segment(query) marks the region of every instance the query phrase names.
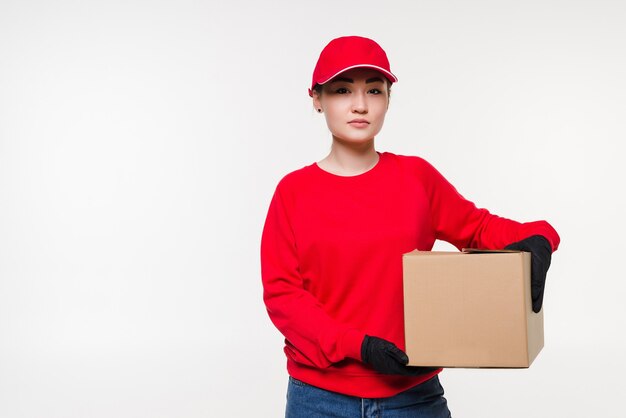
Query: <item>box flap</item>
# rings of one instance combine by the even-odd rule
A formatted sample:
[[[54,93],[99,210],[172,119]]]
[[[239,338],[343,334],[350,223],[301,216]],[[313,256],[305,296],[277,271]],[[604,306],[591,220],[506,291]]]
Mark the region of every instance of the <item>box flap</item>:
[[[515,253],[520,252],[522,251],[515,250],[511,250],[501,249],[497,250],[487,249],[467,248],[463,248],[461,252],[470,254],[491,253]]]

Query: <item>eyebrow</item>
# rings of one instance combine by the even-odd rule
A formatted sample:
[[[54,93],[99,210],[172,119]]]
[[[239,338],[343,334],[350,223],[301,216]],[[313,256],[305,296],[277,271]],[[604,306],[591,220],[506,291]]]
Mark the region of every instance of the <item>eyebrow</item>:
[[[343,77],[337,77],[330,82],[343,82],[354,83],[354,80],[349,78]],[[366,84],[372,83],[375,82],[383,82],[383,80],[379,77],[374,77],[366,80]]]

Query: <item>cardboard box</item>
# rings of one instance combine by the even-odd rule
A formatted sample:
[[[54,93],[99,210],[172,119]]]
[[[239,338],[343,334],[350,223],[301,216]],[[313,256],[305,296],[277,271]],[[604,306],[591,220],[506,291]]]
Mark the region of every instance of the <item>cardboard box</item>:
[[[405,329],[406,351],[412,365],[426,366],[459,367],[528,368],[543,347],[543,311],[536,313],[532,312],[530,286],[530,253],[510,251],[449,252],[422,252],[417,250],[403,255]]]

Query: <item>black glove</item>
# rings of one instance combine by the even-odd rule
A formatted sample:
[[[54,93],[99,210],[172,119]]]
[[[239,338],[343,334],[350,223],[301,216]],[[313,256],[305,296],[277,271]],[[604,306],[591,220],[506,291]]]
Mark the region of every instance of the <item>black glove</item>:
[[[548,240],[544,237],[540,235],[534,235],[518,242],[507,245],[504,249],[531,252],[531,286],[532,308],[536,314],[541,310],[547,272],[551,262],[552,249]]]
[[[361,350],[361,354],[363,362],[370,365],[377,371],[383,374],[390,374],[410,376],[416,376],[428,373],[437,370],[437,368],[425,367],[407,366],[409,360],[407,355],[394,344],[378,337],[371,337],[366,335],[362,343]]]

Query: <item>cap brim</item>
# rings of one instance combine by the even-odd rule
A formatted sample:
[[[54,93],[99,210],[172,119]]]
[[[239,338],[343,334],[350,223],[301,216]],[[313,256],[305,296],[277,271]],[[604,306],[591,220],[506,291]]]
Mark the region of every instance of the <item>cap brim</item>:
[[[328,82],[340,74],[352,69],[357,68],[368,68],[376,70],[382,73],[392,82],[397,82],[398,80],[396,76],[389,71],[381,67],[370,64],[356,64],[358,65],[353,65],[345,68],[328,77],[324,80],[316,83],[322,85]]]

